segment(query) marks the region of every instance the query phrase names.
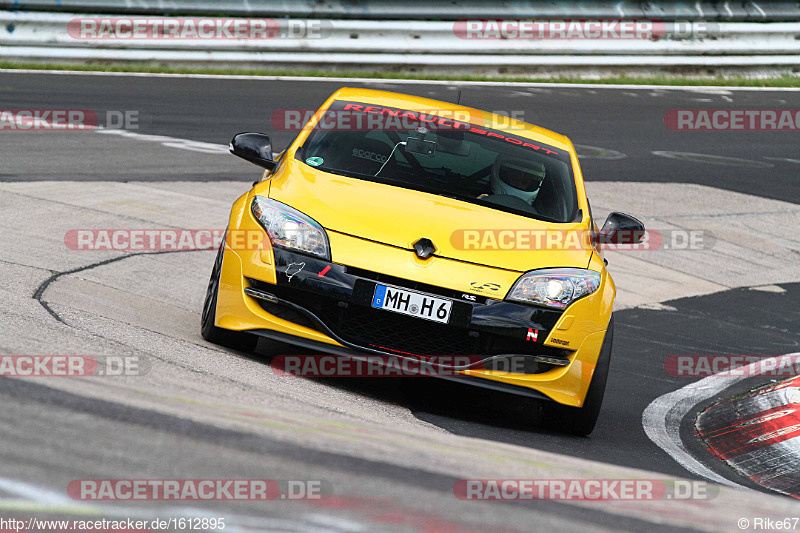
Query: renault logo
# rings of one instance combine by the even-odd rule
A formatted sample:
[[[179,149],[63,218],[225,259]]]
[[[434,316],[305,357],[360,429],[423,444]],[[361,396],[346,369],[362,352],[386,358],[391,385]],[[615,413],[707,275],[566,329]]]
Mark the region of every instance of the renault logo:
[[[433,255],[437,250],[435,246],[431,240],[427,238],[422,238],[413,244],[416,255],[421,259],[426,259]]]

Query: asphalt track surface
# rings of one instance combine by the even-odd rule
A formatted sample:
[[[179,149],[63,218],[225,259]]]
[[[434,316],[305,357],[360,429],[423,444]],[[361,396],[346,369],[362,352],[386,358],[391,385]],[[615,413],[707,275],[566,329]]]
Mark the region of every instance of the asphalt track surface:
[[[319,396],[347,397],[335,410],[374,410],[365,416],[377,424],[428,425],[432,431],[476,439],[473,454],[512,444],[515,452],[540,451],[605,464],[621,478],[624,466],[660,475],[700,480],[647,438],[641,414],[651,401],[692,381],[666,374],[663,361],[670,355],[779,355],[800,350],[800,285],[790,273],[800,255],[796,233],[800,198],[800,132],[672,132],[662,118],[669,109],[800,109],[800,92],[764,91],[575,88],[462,85],[461,104],[510,113],[569,136],[586,156],[581,162],[592,200],[596,180],[598,204],[613,209],[613,198],[637,215],[635,191],[671,206],[669,194],[686,194],[685,202],[714,203],[715,194],[740,210],[738,219],[754,220],[742,240],[757,239],[761,230],[783,241],[783,253],[760,252],[776,260],[765,274],[755,258],[727,285],[710,274],[679,299],[668,298],[669,286],[646,306],[627,305],[617,311],[613,361],[601,419],[590,438],[569,437],[537,427],[520,406],[501,395],[431,380],[327,380],[301,387],[297,403]],[[40,510],[50,516],[75,514],[63,497],[65,483],[79,478],[220,478],[327,479],[340,494],[373,494],[380,502],[342,498],[337,507],[306,508],[286,501],[269,508],[224,503],[215,508],[230,514],[242,530],[478,530],[503,527],[528,531],[532,523],[552,529],[674,530],[681,528],[736,530],[735,521],[725,522],[737,498],[756,498],[743,492],[709,514],[707,523],[681,522],[674,510],[616,509],[555,503],[456,503],[451,488],[459,477],[412,461],[402,463],[314,442],[304,446],[287,437],[211,421],[187,409],[141,404],[129,387],[82,389],[55,383],[0,378],[0,497],[31,497],[41,506],[43,489],[52,497]],[[367,86],[447,100],[455,99],[455,86],[324,81],[194,79],[157,77],[45,75],[0,72],[0,107],[7,109],[49,109],[136,110],[140,124],[135,133],[224,145],[236,131],[270,132],[275,150],[283,148],[295,134],[273,130],[269,119],[279,109],[314,109],[339,86]],[[205,197],[220,197],[210,181],[243,192],[258,174],[251,166],[233,158],[189,149],[157,150],[154,143],[96,134],[13,133],[0,135],[0,178],[15,194],[42,181],[65,182],[46,185],[57,196],[77,189],[90,196],[97,181],[97,195],[109,194],[106,182],[161,182],[164,190],[212,187]],[[97,324],[84,325],[91,335],[103,335],[103,319],[117,316],[102,306],[111,293],[85,291],[79,274],[61,279],[44,295],[58,317],[25,311],[31,321],[57,320],[83,326],[80,309],[95,309]],[[165,291],[165,299],[182,299],[148,277],[147,270],[188,260],[201,291],[214,254],[201,252],[122,260],[131,264],[116,272],[101,266],[95,278],[100,286],[121,289],[108,279],[142,275],[143,286]],[[31,333],[31,352],[26,352],[21,320],[8,308],[0,328],[1,353],[69,353],[83,344],[61,330],[50,340]],[[198,336],[199,308],[186,304],[185,314],[129,318],[129,323],[166,336],[174,326],[182,340]],[[207,366],[197,387],[225,388],[241,368],[267,368],[263,356],[227,352],[223,367]],[[758,490],[707,455],[688,418],[680,427],[682,439],[694,456],[727,480]],[[610,265],[621,290],[637,291],[636,264],[612,255]],[[117,515],[190,512],[165,504],[143,509],[132,504],[114,509]],[[711,261],[690,254],[676,261],[697,260],[697,270],[724,270],[725,248]],[[12,215],[13,203],[4,200],[4,225],[25,216],[47,217],[46,205]],[[662,157],[653,152],[682,152],[738,159],[709,162]],[[49,268],[52,273],[82,267],[99,258],[72,257]],[[7,287],[38,288],[42,276],[19,282],[3,275]],[[566,460],[562,477],[589,477],[586,471]],[[149,354],[176,350],[168,337],[148,347]],[[0,260],[15,267],[25,255],[5,248]],[[765,499],[770,507],[797,512],[788,499]],[[197,354],[179,352],[175,357],[188,368]],[[659,218],[658,204],[644,203],[640,208]],[[253,412],[274,412],[277,408],[252,404]],[[173,384],[158,382],[167,397]],[[748,253],[758,254],[758,246],[748,241]],[[615,258],[626,268],[616,277]],[[83,299],[78,306],[69,302],[77,293]],[[674,287],[692,284],[675,277]]]
[[[619,90],[566,88],[517,87],[500,90],[496,87],[400,84],[388,82],[312,82],[207,80],[155,77],[117,77],[14,75],[1,73],[0,86],[4,106],[91,109],[102,115],[109,110],[137,110],[142,132],[228,145],[232,132],[269,130],[276,151],[286,146],[296,133],[275,131],[270,125],[276,110],[316,109],[332,92],[343,86],[357,86],[395,91],[453,102],[460,87],[462,105],[505,113],[566,135],[577,145],[596,146],[626,154],[622,159],[586,159],[582,165],[587,180],[695,183],[800,204],[800,189],[796,179],[800,157],[796,132],[703,132],[673,131],[664,126],[664,116],[671,109],[798,109],[800,97],[796,91],[757,92],[709,89],[686,92],[660,88]],[[652,151],[695,153],[747,160],[740,163],[698,165],[692,161],[654,157]],[[0,170],[0,179],[41,179],[41,175],[28,173],[25,168]],[[180,174],[180,179],[211,179],[207,174],[191,168]],[[100,173],[75,173],[73,179],[106,179]],[[253,175],[243,162],[241,177]],[[134,173],[135,169],[117,168],[116,173]],[[216,178],[230,179],[238,176],[229,174]]]

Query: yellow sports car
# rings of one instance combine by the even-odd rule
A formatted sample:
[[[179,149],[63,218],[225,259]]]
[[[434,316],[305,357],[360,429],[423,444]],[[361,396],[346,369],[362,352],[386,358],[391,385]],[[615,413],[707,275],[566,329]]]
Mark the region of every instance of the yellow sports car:
[[[468,363],[452,366],[447,378],[540,399],[547,419],[570,433],[589,434],[595,426],[603,397],[611,354],[615,287],[599,248],[599,242],[638,242],[645,228],[634,217],[612,212],[601,231],[593,221],[575,148],[567,137],[507,117],[444,102],[381,91],[344,88],[333,94],[306,124],[289,147],[275,157],[267,134],[240,133],[231,140],[231,152],[264,168],[262,179],[232,205],[226,238],[217,255],[203,308],[201,332],[206,340],[250,350],[260,336],[347,358],[375,354],[434,361],[437,356],[469,356]]]

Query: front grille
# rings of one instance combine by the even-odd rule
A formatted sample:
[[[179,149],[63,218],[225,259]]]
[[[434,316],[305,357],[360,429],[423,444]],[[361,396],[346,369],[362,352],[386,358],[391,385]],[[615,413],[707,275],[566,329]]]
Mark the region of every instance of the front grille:
[[[269,292],[282,299],[308,310],[318,317],[336,336],[353,345],[380,350],[417,355],[476,355],[480,353],[480,333],[434,322],[337,300],[333,298],[249,279],[251,286]],[[259,302],[263,309],[272,314],[303,325],[310,325],[310,320],[294,320],[289,316],[296,316],[298,311],[284,305]]]
[[[400,278],[351,266],[347,266],[347,273],[351,275],[366,279],[380,283],[387,284],[436,295],[443,296],[449,298],[460,299],[463,293],[461,292],[402,278]],[[485,303],[486,297],[475,295],[475,302]]]
[[[435,322],[360,306],[349,306],[345,308],[331,308],[325,311],[325,318],[330,321],[329,326],[335,333],[348,342],[362,346],[418,355],[477,355],[479,351],[478,340],[478,333],[441,324]]]
[[[572,354],[567,350],[542,346],[528,342],[521,336],[517,338],[486,331],[457,327],[377,309],[306,291],[249,279],[250,285],[311,312],[337,337],[354,346],[405,355],[428,356],[472,356],[485,357],[504,354],[530,354],[545,355],[566,359]],[[260,305],[268,312],[295,323],[325,331],[303,312],[285,304],[276,304],[260,301]],[[540,363],[532,366],[525,366],[523,373],[539,373],[552,369],[553,365]]]

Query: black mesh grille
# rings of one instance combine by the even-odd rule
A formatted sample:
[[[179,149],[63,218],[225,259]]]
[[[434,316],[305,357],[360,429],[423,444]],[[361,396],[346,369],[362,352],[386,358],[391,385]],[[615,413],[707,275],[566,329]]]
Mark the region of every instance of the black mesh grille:
[[[328,297],[266,283],[250,279],[250,284],[295,304],[314,313],[335,335],[350,343],[361,347],[386,350],[417,355],[480,355],[480,334],[463,329],[370,307],[342,302]],[[272,314],[303,325],[310,325],[305,321],[292,320],[289,315],[296,316],[297,311],[285,306],[260,302],[263,308]]]
[[[478,336],[471,336],[468,330],[451,327],[434,322],[400,315],[395,313],[358,306],[350,306],[345,309],[330,309],[326,311],[326,318],[335,322],[335,326],[329,324],[336,334],[347,341],[360,346],[403,352],[419,355],[479,355]]]
[[[460,292],[397,277],[348,266],[347,273],[356,276],[378,282],[394,285],[405,288],[442,296],[459,299],[462,293]],[[474,301],[483,303],[487,299],[482,296],[476,296]]]
[[[348,302],[314,293],[250,279],[250,285],[270,293],[311,312],[336,336],[352,345],[385,351],[422,356],[450,355],[455,356],[465,355],[482,357],[504,354],[538,354],[566,358],[571,352],[562,349],[546,347],[525,341],[523,336],[516,337],[439,323]],[[290,321],[317,329],[325,330],[297,310],[284,304],[272,304],[260,302],[263,308],[269,312]],[[551,366],[542,364],[539,373]]]

